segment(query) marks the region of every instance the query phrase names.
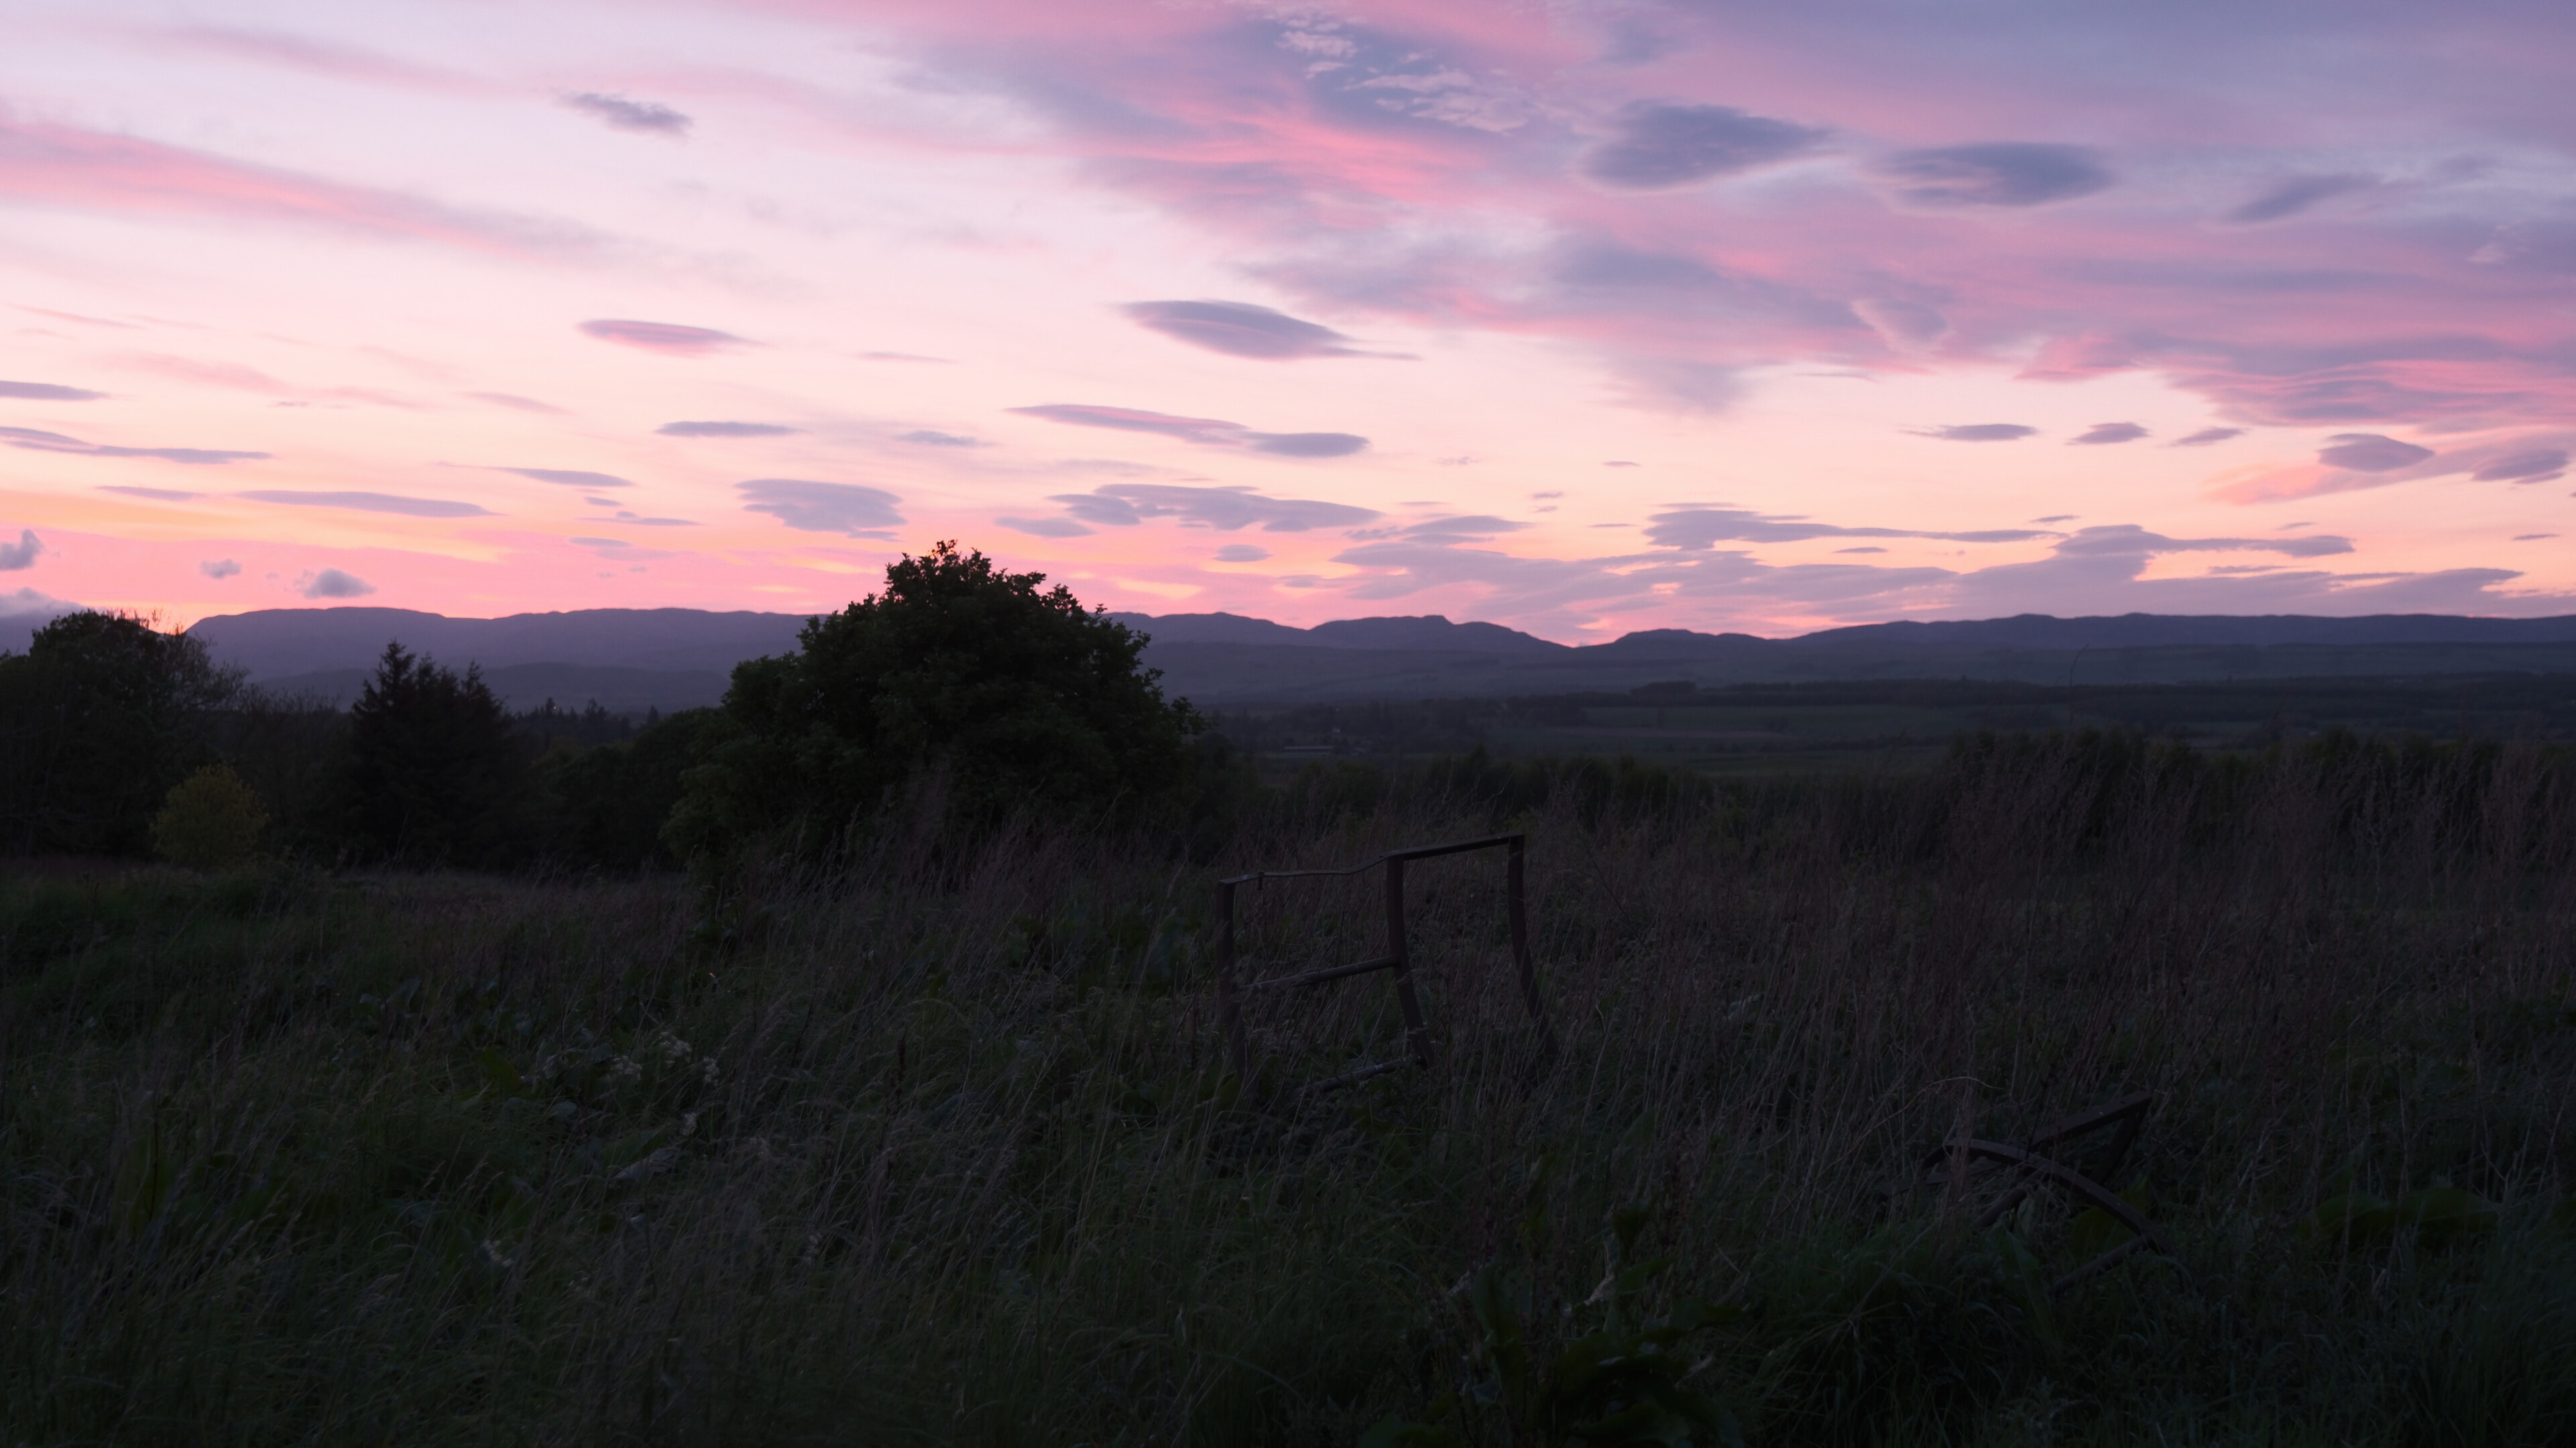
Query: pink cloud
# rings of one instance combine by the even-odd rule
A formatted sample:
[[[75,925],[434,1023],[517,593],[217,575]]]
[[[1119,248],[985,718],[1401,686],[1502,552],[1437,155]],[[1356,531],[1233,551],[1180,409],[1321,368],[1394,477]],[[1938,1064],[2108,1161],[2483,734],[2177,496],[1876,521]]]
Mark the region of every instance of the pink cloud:
[[[399,192],[349,185],[149,141],[61,125],[0,119],[0,201],[53,206],[139,218],[182,215],[311,226],[382,240],[426,242],[512,256],[557,256],[591,249],[596,234],[570,224],[467,211]]]

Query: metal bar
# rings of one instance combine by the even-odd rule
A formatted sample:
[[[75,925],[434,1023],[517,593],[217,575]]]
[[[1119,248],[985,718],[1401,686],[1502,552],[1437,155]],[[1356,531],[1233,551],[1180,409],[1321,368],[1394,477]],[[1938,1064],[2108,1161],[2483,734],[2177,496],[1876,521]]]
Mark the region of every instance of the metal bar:
[[[1391,855],[1386,858],[1386,951],[1392,962],[1397,995],[1406,1026],[1408,1044],[1416,1062],[1427,1069],[1432,1063],[1429,1034],[1410,972],[1404,928],[1404,855]]]
[[[1552,1060],[1556,1052],[1556,1044],[1537,984],[1528,941],[1525,878],[1525,842],[1522,836],[1510,836],[1507,860],[1507,908],[1514,961],[1526,1009],[1539,1029],[1543,1059]]]
[[[1246,994],[1259,991],[1302,987],[1360,974],[1393,968],[1399,963],[1394,957],[1379,957],[1343,966],[1321,969],[1293,976],[1248,982],[1239,989]]]
[[[1254,872],[1221,880],[1221,884],[1232,885],[1279,879],[1330,877],[1345,877],[1362,873],[1388,861],[1420,859],[1520,843],[1526,836],[1514,834],[1496,836],[1386,852],[1354,866],[1341,869],[1312,869]]]

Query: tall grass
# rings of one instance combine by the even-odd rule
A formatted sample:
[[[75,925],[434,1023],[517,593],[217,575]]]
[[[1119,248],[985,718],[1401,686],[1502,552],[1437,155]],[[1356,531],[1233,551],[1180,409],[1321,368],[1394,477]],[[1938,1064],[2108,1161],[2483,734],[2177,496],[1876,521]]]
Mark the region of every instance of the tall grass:
[[[1594,1320],[1616,1212],[1663,1271],[1640,1289],[1648,1313],[1698,1298],[1723,1319],[1688,1336],[1689,1386],[1763,1442],[2543,1443],[2576,1438],[2576,1219],[2565,1204],[2576,1121],[2576,796],[2565,759],[2528,747],[2400,751],[2353,743],[2213,764],[2124,739],[1971,740],[1934,774],[1714,787],[1634,768],[1456,762],[1398,778],[1319,773],[1265,802],[1212,859],[1141,842],[1017,831],[965,858],[898,831],[833,873],[755,865],[714,901],[680,878],[21,876],[0,891],[1,1438],[13,1443],[560,1442],[1348,1443],[1392,1419],[1421,1441],[1532,1442],[1562,1430],[1517,1411],[1477,1277],[1515,1303],[1533,1378]],[[1413,933],[1440,1061],[1341,1092],[1297,1089],[1400,1044],[1386,987],[1372,976],[1256,1011],[1253,1080],[1223,1072],[1205,956],[1211,879],[1242,868],[1330,864],[1500,824],[1529,831],[1534,937],[1561,1051],[1544,1059],[1511,985],[1498,865],[1469,856],[1414,868]],[[2127,1186],[2182,1243],[2181,1264],[2141,1257],[2051,1303],[2029,1273],[2079,1260],[2068,1213],[2036,1205],[1987,1235],[1911,1172],[1954,1129],[2001,1138],[2136,1087],[2160,1093]],[[1371,880],[1271,884],[1244,897],[1244,947],[1274,972],[1368,953],[1378,898]],[[2385,1204],[2443,1183],[2494,1215],[2350,1230],[2360,1193]]]

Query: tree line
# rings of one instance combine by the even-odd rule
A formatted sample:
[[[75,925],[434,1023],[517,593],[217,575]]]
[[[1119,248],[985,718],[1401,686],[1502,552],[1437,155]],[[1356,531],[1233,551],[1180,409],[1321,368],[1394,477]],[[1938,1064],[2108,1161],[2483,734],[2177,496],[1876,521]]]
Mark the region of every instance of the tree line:
[[[1139,659],[1145,639],[1033,573],[1013,573],[947,542],[887,567],[885,589],[805,625],[795,653],[740,664],[721,705],[634,722],[598,709],[510,711],[470,662],[461,671],[390,641],[351,707],[268,695],[210,659],[202,642],[123,614],[83,611],[48,623],[21,654],[0,655],[0,850],[22,855],[152,855],[217,864],[229,849],[325,862],[507,869],[542,864],[623,869],[722,857],[764,838],[826,856],[934,780],[944,827],[975,831],[1017,814],[1088,824],[1189,829],[1249,782],[1188,702],[1168,699]]]

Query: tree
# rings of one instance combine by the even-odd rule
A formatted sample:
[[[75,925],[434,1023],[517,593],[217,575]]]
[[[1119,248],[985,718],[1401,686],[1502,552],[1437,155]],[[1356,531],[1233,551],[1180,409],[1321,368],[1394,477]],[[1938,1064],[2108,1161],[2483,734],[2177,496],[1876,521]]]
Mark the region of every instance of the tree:
[[[694,746],[707,725],[719,716],[715,709],[693,709],[653,722],[630,741],[596,744],[556,765],[552,792],[559,802],[562,816],[559,848],[570,861],[633,870],[658,860],[667,862],[660,831],[682,795],[682,778],[693,762]]]
[[[416,863],[488,866],[510,863],[534,843],[533,767],[504,707],[472,664],[461,676],[390,642],[351,712],[345,790],[347,826],[356,843],[375,854]]]
[[[665,837],[684,856],[782,827],[796,830],[809,849],[828,849],[904,784],[933,769],[944,774],[947,806],[964,822],[987,821],[1013,809],[1091,820],[1133,816],[1185,791],[1194,761],[1188,740],[1204,726],[1187,702],[1167,700],[1139,657],[1147,638],[1084,606],[1062,585],[1042,590],[1043,574],[1004,572],[981,554],[945,542],[887,567],[885,590],[805,625],[797,654],[751,660],[736,668],[719,717],[710,722]]]
[[[212,758],[214,717],[241,694],[240,672],[214,666],[200,640],[156,630],[144,618],[83,610],[52,621],[36,632],[25,655],[0,656],[0,823],[6,847],[23,852],[139,853],[147,846],[151,821],[173,787]]]

